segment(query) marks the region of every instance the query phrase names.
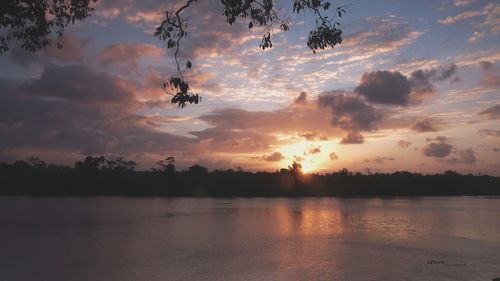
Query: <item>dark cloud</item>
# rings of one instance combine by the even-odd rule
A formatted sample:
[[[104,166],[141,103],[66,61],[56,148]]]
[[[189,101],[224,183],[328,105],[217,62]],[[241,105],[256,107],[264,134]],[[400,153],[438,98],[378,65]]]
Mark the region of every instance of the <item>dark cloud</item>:
[[[383,164],[387,161],[394,161],[395,159],[391,157],[383,157],[377,156],[377,157],[370,159],[365,159],[364,162],[366,163],[370,163]]]
[[[453,64],[452,64],[431,69],[417,70],[407,77],[397,71],[376,71],[364,73],[359,84],[354,91],[365,97],[370,102],[375,103],[393,105],[399,105],[406,106],[412,101],[417,102],[422,99],[425,95],[430,94],[435,92],[435,82],[440,82],[449,79],[455,75],[457,66]]]
[[[342,139],[340,143],[343,144],[360,144],[364,142],[364,138],[360,133],[356,132],[352,132]]]
[[[307,150],[307,154],[316,154],[321,152],[321,148],[318,146],[316,147],[312,147]]]
[[[438,136],[434,138],[426,138],[426,141],[429,142],[433,141],[442,142],[449,142],[453,141],[449,138],[445,136]]]
[[[90,41],[89,39],[81,38],[76,36],[71,33],[65,33],[62,42],[63,48],[58,48],[55,44],[51,45],[36,53],[24,50],[18,45],[13,46],[10,51],[6,54],[7,58],[17,64],[24,66],[28,66],[34,64],[45,64],[53,62],[59,62],[70,63],[83,62],[85,53],[85,49]]]
[[[490,119],[496,119],[500,118],[500,104],[497,104],[478,113],[479,115],[483,115]]]
[[[399,140],[397,143],[398,146],[402,148],[406,148],[410,146],[411,144],[411,142],[402,140]]]
[[[494,138],[500,138],[500,130],[485,129],[481,129],[476,133],[487,136]]]
[[[472,164],[476,162],[476,159],[475,152],[470,148],[467,149],[462,151],[459,151],[459,155],[461,160],[463,163]]]
[[[454,157],[450,159],[447,160],[448,163],[455,164],[474,164],[476,163],[476,159],[475,152],[470,148],[468,149],[458,151],[457,156],[459,157]]]
[[[399,72],[381,71],[373,71],[375,72],[364,73],[359,84],[354,90],[361,95],[366,97],[368,101],[376,103],[387,104],[404,105],[408,104],[410,92],[411,92],[410,85],[406,77]]]
[[[23,90],[32,94],[41,96],[57,98],[80,103],[106,105],[112,104],[119,105],[126,108],[133,101],[133,84],[123,79],[112,77],[104,73],[95,71],[87,67],[80,65],[59,66],[53,65],[49,65],[44,68],[41,78],[31,80]]]
[[[299,96],[294,100],[293,104],[296,105],[303,105],[307,104],[307,93],[305,92],[301,92]]]
[[[336,153],[334,152],[333,152],[329,154],[329,158],[332,160],[338,160],[338,157]]]
[[[417,121],[411,125],[411,129],[418,132],[433,132],[438,131],[437,125],[435,120],[427,118],[419,118],[421,119],[417,119]]]
[[[439,158],[443,158],[449,155],[453,152],[454,148],[450,143],[449,145],[450,139],[444,136],[439,136],[434,139],[430,138],[425,139],[430,142],[430,143],[423,147],[423,154],[426,156]]]
[[[165,154],[185,149],[188,145],[193,143],[193,139],[163,132],[150,125],[149,116],[140,116],[135,114],[132,89],[123,85],[125,81],[92,70],[81,66],[50,66],[45,69],[40,78],[17,83],[6,80],[0,80],[0,146],[7,150],[27,153],[31,151],[50,150],[54,152],[69,151],[75,155],[116,154],[120,154],[128,157],[137,153],[150,153]]]
[[[363,138],[359,132],[375,130],[377,122],[382,118],[382,114],[377,111],[374,107],[364,102],[360,97],[353,93],[329,92],[320,95],[318,99],[308,103],[307,106],[295,106],[293,102],[290,106],[272,111],[252,111],[235,108],[228,108],[218,109],[198,117],[212,127],[200,132],[192,132],[196,137],[217,140],[221,132],[225,140],[234,139],[233,135],[238,135],[255,133],[261,136],[268,136],[268,141],[277,142],[275,135],[279,133],[288,135],[293,134],[309,140],[326,140],[328,135],[344,134],[348,136],[341,143],[362,143]]]
[[[266,161],[273,162],[277,162],[282,160],[286,158],[279,152],[275,152],[269,155],[265,155],[261,157],[261,159]]]
[[[329,125],[329,114],[327,108],[318,108],[316,104],[311,104],[310,106],[304,107],[299,107],[291,106],[271,111],[254,111],[237,108],[223,108],[214,110],[199,117],[199,119],[216,128],[222,129],[230,129],[234,131],[252,130],[267,134],[273,134],[280,133],[297,135],[306,132],[320,132],[326,135],[341,131]]]
[[[363,143],[363,138],[359,132],[375,130],[375,124],[381,119],[382,114],[377,112],[373,106],[367,104],[356,95],[335,92],[331,92],[320,95],[319,99],[304,106],[297,107],[294,103],[287,107],[273,111],[252,111],[234,108],[217,109],[198,118],[212,127],[201,131],[190,132],[191,134],[202,140],[210,140],[214,147],[228,149],[237,149],[248,151],[257,148],[268,149],[267,145],[280,143],[275,134],[280,133],[288,135],[293,134],[308,140],[326,140],[328,135],[337,135],[342,133],[348,136],[342,141],[343,144],[354,143]]]
[[[298,136],[305,139],[309,141],[322,140],[320,141],[328,140],[327,136],[324,133],[320,132],[301,132],[303,133],[299,133]]]
[[[331,125],[349,131],[370,131],[374,129],[377,122],[382,118],[382,114],[377,111],[376,108],[366,103],[354,94],[338,93],[331,92],[333,93],[327,93],[320,95],[318,100],[320,107],[327,107],[331,109],[332,114]]]
[[[425,95],[434,93],[436,91],[435,87],[434,82],[439,82],[444,81],[450,78],[456,74],[457,65],[453,64],[448,65],[439,67],[431,69],[417,70],[412,73],[408,79],[410,83],[413,93],[414,97],[420,98]]]
[[[447,156],[452,152],[453,148],[453,146],[447,143],[442,142],[438,143],[429,143],[425,148],[424,146],[423,150],[424,155],[431,157],[435,157],[442,158]]]

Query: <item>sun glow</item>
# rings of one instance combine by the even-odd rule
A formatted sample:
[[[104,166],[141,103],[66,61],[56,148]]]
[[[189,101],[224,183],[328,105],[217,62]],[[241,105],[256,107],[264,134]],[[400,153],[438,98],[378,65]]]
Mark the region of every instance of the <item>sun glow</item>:
[[[308,162],[304,161],[300,163],[302,166],[302,172],[305,173],[310,173],[319,170],[320,166],[317,164],[313,162]]]
[[[286,158],[282,160],[279,163],[281,167],[288,167],[293,161],[300,163],[302,166],[302,172],[307,173],[318,172],[331,166],[329,155],[334,148],[334,144],[330,141],[301,141],[282,146],[278,149]]]

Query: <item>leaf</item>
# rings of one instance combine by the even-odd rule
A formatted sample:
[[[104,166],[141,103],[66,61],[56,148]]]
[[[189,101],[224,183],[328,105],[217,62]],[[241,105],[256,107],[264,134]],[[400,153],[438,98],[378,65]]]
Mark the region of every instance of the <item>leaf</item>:
[[[254,22],[250,21],[248,27],[249,29],[253,28],[253,23]]]
[[[186,64],[186,68],[189,69],[191,69],[192,65],[192,63],[188,60]]]

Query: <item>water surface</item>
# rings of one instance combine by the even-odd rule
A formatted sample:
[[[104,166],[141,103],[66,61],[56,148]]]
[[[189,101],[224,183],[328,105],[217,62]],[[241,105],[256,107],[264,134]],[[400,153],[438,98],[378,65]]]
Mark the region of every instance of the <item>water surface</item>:
[[[0,280],[104,280],[108,281],[139,280],[143,281],[170,280],[490,280],[500,275],[500,198],[461,197],[380,199],[262,199],[179,199],[145,198],[137,199],[100,197],[94,198],[48,198],[0,197]]]

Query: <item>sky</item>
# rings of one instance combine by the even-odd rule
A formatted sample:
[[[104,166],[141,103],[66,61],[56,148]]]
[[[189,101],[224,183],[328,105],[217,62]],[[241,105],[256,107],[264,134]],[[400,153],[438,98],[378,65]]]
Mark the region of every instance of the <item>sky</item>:
[[[188,20],[188,36],[181,42],[180,62],[192,61],[192,70],[183,72],[193,91],[203,97],[202,103],[181,108],[170,103],[170,96],[163,92],[161,85],[177,72],[172,51],[152,35],[162,18],[162,12],[179,8],[185,1],[165,1],[99,0],[91,17],[68,28],[64,36],[64,48],[60,50],[53,46],[37,53],[24,52],[14,41],[10,51],[0,57],[0,161],[10,162],[35,156],[52,163],[71,164],[89,155],[121,156],[136,161],[141,169],[153,168],[156,162],[169,156],[175,157],[178,169],[198,163],[211,169],[241,168],[252,171],[281,169],[296,161],[301,163],[305,172],[326,173],[344,168],[364,172],[391,172],[399,170],[426,173],[439,173],[450,169],[464,173],[500,175],[500,3],[496,1],[464,0],[412,1],[331,1],[334,7],[340,5],[348,8],[347,14],[338,20],[343,31],[343,43],[333,48],[313,53],[306,44],[308,34],[315,26],[313,14],[291,14],[290,1],[278,1],[277,6],[290,22],[290,30],[282,33],[277,27],[273,33],[273,48],[263,50],[258,47],[265,30],[258,28],[248,29],[248,20],[240,20],[231,26],[227,24],[219,1],[198,0],[183,14]]]

